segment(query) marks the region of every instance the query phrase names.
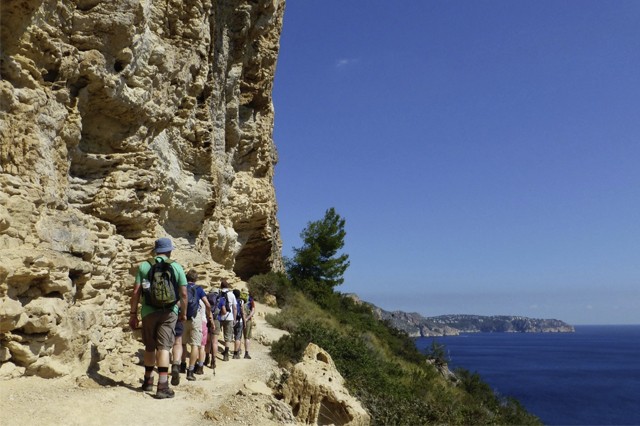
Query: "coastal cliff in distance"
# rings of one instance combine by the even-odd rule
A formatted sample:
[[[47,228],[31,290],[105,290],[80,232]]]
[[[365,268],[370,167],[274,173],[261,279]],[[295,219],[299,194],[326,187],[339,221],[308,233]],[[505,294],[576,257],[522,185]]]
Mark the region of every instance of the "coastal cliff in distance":
[[[574,327],[562,321],[554,319],[538,319],[519,316],[490,316],[468,315],[445,315],[433,317],[424,317],[417,313],[408,313],[400,311],[386,311],[374,305],[369,304],[378,318],[387,321],[395,328],[405,331],[412,337],[423,337],[453,335],[457,335],[461,333],[490,332],[524,332],[528,333],[551,332],[575,332]]]

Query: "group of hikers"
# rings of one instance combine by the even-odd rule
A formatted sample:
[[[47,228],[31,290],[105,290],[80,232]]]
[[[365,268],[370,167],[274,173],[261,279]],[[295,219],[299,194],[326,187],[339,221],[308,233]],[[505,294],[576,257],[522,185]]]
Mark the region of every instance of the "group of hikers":
[[[195,381],[197,375],[204,374],[204,366],[210,366],[215,371],[218,348],[218,337],[221,332],[224,343],[223,361],[229,361],[232,350],[234,359],[240,359],[244,339],[244,359],[250,359],[249,348],[255,311],[255,304],[247,289],[230,289],[227,280],[221,280],[220,290],[207,293],[197,284],[198,274],[192,269],[185,273],[183,267],[171,258],[171,253],[175,248],[170,238],[158,238],[155,243],[155,257],[138,265],[131,301],[129,324],[132,330],[138,328],[138,305],[141,301],[142,338],[144,346],[144,377],[141,389],[150,393],[154,388],[153,370],[157,367],[158,379],[156,399],[172,398],[175,394],[169,385],[169,374],[171,386],[180,384],[180,374],[186,374],[186,380]]]

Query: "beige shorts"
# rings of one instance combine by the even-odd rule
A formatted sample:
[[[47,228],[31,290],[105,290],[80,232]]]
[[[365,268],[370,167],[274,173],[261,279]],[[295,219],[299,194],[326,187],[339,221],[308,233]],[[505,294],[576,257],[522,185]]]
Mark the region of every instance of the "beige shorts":
[[[254,323],[253,319],[250,319],[246,324],[243,330],[244,338],[247,339],[251,339],[252,337],[253,321]]]
[[[200,346],[202,341],[203,336],[202,329],[202,321],[198,318],[192,320],[188,320],[184,322],[183,344],[186,344],[196,346]]]
[[[221,328],[223,333],[223,340],[228,343],[229,342],[233,342],[234,340],[233,320],[229,320],[227,321],[220,321]]]

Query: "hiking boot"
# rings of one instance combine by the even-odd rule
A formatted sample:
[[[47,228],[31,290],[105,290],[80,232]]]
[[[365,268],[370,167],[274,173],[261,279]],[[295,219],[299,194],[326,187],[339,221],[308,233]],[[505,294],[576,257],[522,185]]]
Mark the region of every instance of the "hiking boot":
[[[229,361],[229,353],[227,352],[225,352],[223,357],[223,361]]]
[[[233,359],[241,359],[239,354],[237,353],[233,355]]]
[[[172,365],[171,378],[171,385],[175,386],[179,385],[180,381],[180,368],[178,364],[174,364]]]
[[[201,375],[205,374],[204,373],[204,366],[202,365],[196,365],[195,369],[194,370],[194,374]]]
[[[180,373],[185,374],[187,370],[186,366],[186,362],[182,362],[180,365]]]
[[[251,359],[251,357],[248,352],[245,352],[244,359]]]
[[[159,384],[158,387],[155,397],[158,399],[173,398],[175,395],[174,391],[168,385],[164,385],[166,386],[161,388]]]
[[[204,365],[208,365],[210,361],[210,355],[207,353],[204,360]]]
[[[146,376],[143,380],[143,384],[141,386],[141,390],[147,392],[149,392],[153,390],[154,386],[154,381],[153,377],[146,378]]]
[[[195,375],[194,374],[194,370],[190,369],[187,372],[186,380],[187,379],[189,381],[195,381],[196,379]]]

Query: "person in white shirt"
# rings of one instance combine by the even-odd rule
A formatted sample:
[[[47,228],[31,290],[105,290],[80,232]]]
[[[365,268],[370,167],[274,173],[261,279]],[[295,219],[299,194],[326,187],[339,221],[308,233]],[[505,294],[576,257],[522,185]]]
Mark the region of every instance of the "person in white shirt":
[[[222,296],[219,301],[221,310],[218,318],[223,332],[224,345],[225,349],[223,355],[223,361],[229,361],[229,346],[234,343],[234,327],[237,315],[237,301],[232,291],[230,291],[228,282],[224,278],[221,282],[221,292]]]

